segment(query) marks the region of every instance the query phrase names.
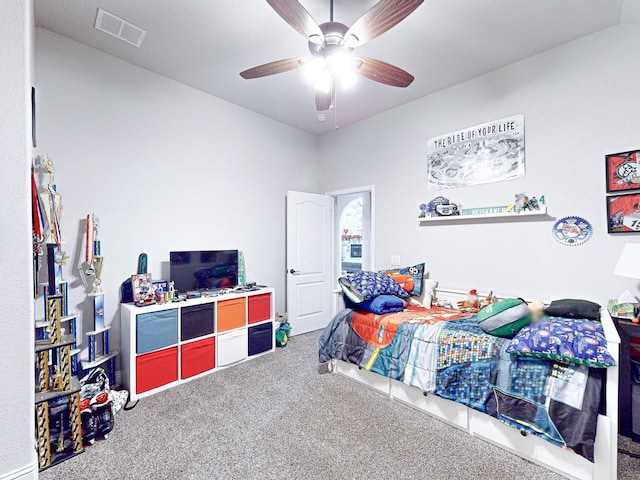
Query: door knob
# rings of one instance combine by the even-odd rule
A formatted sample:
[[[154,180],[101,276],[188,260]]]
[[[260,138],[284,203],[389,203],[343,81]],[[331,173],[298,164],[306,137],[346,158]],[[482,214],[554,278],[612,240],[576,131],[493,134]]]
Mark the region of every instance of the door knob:
[[[289,273],[296,275],[300,275],[298,274],[302,273],[292,268],[289,271]]]

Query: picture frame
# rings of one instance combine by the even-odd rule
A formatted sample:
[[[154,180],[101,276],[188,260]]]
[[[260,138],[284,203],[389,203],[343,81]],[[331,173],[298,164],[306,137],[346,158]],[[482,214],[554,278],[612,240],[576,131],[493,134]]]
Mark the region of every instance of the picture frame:
[[[611,193],[636,190],[640,190],[640,170],[637,165],[640,155],[640,150],[633,150],[612,154],[607,154],[605,157],[606,181],[606,192]]]
[[[153,284],[151,274],[147,273],[143,274],[138,274],[132,275],[133,302],[138,306],[148,305],[156,302],[155,301]]]
[[[630,233],[640,233],[640,193],[635,193],[620,195],[613,195],[606,197],[607,227],[609,234]]]

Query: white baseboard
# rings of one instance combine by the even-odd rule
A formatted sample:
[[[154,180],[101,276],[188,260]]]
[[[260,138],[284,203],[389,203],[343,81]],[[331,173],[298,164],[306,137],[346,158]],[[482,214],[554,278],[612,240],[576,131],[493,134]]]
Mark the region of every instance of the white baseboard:
[[[35,459],[34,462],[28,465],[19,468],[13,471],[5,473],[0,475],[0,480],[38,480],[38,465]]]

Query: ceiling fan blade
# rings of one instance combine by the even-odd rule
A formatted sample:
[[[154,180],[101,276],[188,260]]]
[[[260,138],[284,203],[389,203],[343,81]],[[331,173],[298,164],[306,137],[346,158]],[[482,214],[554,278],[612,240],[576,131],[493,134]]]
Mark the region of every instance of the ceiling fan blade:
[[[327,92],[316,90],[316,107],[317,111],[324,111],[329,110],[333,102],[335,89],[335,82],[332,77],[331,81],[331,85],[329,91]]]
[[[405,71],[397,67],[382,61],[364,57],[353,59],[362,62],[357,71],[362,75],[374,81],[393,86],[400,87],[406,87],[410,85],[414,79],[412,75]]]
[[[345,35],[344,45],[348,47],[353,48],[360,46],[385,32],[390,29],[405,18],[420,6],[424,0],[381,0],[364,13],[349,29]]]
[[[300,3],[296,0],[267,0],[267,2],[287,23],[311,42],[318,44],[323,44],[325,39],[322,31],[317,23]]]
[[[300,62],[304,57],[296,57],[272,62],[251,68],[240,73],[240,75],[245,79],[250,79],[262,77],[281,73],[292,70],[300,66]]]

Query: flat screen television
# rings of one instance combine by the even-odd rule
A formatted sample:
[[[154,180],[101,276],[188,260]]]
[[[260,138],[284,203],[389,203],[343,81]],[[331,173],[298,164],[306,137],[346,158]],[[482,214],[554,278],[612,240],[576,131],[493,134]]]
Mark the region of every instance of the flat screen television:
[[[224,288],[232,288],[238,285],[238,250],[220,250],[216,251],[170,251],[170,280],[174,282],[174,287],[178,292],[214,290]]]

